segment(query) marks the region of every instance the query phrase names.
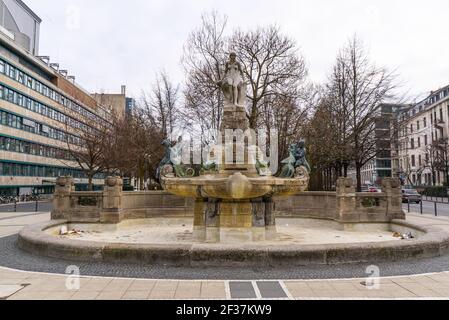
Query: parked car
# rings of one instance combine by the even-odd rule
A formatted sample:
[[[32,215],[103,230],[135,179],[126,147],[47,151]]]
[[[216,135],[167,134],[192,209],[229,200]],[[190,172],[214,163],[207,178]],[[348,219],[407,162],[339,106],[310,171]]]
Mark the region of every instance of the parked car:
[[[369,192],[369,190],[370,186],[366,184],[363,184],[362,187],[362,192]]]
[[[376,187],[372,186],[373,187],[369,187],[368,192],[375,193],[380,193],[382,192],[381,188]]]
[[[417,190],[413,189],[403,189],[402,192],[402,202],[405,203],[418,203],[418,204],[422,201],[422,197],[418,192]]]

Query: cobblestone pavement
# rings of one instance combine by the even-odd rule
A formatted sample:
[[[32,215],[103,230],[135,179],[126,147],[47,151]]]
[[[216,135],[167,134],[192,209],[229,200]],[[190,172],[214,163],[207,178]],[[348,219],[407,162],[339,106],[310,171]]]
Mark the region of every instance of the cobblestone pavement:
[[[243,298],[266,299],[449,299],[449,260],[447,256],[439,258],[397,263],[386,263],[378,264],[381,278],[367,278],[367,265],[360,264],[279,269],[258,269],[210,268],[204,269],[155,267],[136,265],[89,263],[77,263],[33,256],[20,251],[15,245],[16,234],[25,225],[46,221],[50,218],[48,213],[29,214],[9,213],[0,219],[0,299],[71,299],[75,300],[86,299],[224,299]],[[437,224],[442,227],[449,228],[449,219],[434,218],[430,216],[413,215],[409,215],[409,219],[424,219],[430,224]],[[67,267],[76,264],[81,274],[77,288],[77,277],[66,275]]]

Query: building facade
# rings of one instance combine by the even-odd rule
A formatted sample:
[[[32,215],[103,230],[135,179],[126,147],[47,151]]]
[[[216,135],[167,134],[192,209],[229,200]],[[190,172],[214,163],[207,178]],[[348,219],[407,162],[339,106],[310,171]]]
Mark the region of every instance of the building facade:
[[[399,157],[398,170],[401,178],[404,184],[411,184],[415,186],[425,185],[429,186],[431,185],[440,186],[446,183],[449,165],[448,156],[449,103],[449,86],[445,87],[433,92],[424,100],[410,107],[401,113],[399,121],[400,125],[399,146]]]
[[[110,112],[98,104],[94,98],[75,83],[74,78],[67,75],[67,71],[59,70],[58,64],[51,64],[48,57],[36,57],[38,45],[38,31],[34,40],[30,40],[30,48],[17,41],[17,37],[11,37],[9,24],[4,23],[0,32],[0,195],[23,195],[35,193],[48,194],[53,192],[55,181],[58,176],[71,176],[75,178],[75,183],[79,188],[88,183],[86,177],[67,149],[71,143],[76,144],[79,140],[75,133],[77,128],[85,128],[94,122],[109,122]],[[22,2],[14,0],[0,0],[4,16],[2,22],[13,20],[20,27],[19,20],[28,15],[35,18],[36,22],[41,20],[27,7],[21,6]],[[94,184],[103,184],[103,175],[95,176]],[[13,1],[18,6],[13,10],[10,5]],[[8,14],[4,13],[8,8]]]
[[[371,185],[379,184],[380,179],[387,177],[392,177],[397,176],[397,156],[398,152],[397,148],[399,136],[398,134],[397,121],[401,112],[409,107],[408,105],[398,104],[380,104],[374,116],[374,124],[373,137],[375,144],[375,154],[372,160],[371,160],[361,168],[361,174],[362,184]],[[352,169],[349,173],[355,180],[356,176],[355,169]]]
[[[39,40],[41,19],[21,0],[0,0],[0,31],[6,36],[19,46],[28,52],[34,55],[38,55],[39,49]]]
[[[96,93],[92,94],[93,98],[95,99],[97,103],[101,105],[105,108],[112,114],[117,117],[121,118],[132,113],[135,107],[135,100],[126,96],[126,86],[122,85],[120,94]]]

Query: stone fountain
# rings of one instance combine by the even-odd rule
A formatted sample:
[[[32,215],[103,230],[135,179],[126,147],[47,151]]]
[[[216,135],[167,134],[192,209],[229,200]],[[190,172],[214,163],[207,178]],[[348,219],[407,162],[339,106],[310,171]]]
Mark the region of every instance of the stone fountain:
[[[280,174],[276,176],[271,171],[264,155],[256,144],[254,131],[250,130],[245,108],[246,92],[246,85],[240,65],[236,60],[236,54],[231,54],[230,60],[226,65],[225,78],[218,83],[224,93],[225,103],[218,142],[211,149],[199,175],[195,176],[193,170],[183,165],[179,160],[175,160],[173,155],[179,154],[179,150],[172,148],[165,142],[167,149],[166,157],[161,163],[159,171],[160,180],[165,190],[175,195],[194,198],[194,236],[197,241],[212,242],[262,241],[275,239],[276,233],[273,196],[288,196],[307,189],[309,180],[309,168],[305,156],[304,142],[290,145],[290,157],[283,161],[284,165]]]

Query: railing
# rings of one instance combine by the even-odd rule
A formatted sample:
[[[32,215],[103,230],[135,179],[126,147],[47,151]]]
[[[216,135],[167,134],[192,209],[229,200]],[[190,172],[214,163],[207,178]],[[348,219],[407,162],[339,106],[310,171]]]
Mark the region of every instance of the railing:
[[[426,213],[430,213],[436,217],[445,215],[440,212],[445,210],[441,208],[441,205],[446,205],[448,209],[448,213],[449,211],[449,203],[444,201],[438,201],[438,199],[430,197],[422,197],[420,202],[419,203],[419,212],[422,216],[425,212],[425,209],[427,209]],[[411,202],[407,200],[407,212],[410,213],[412,212],[411,206]],[[424,209],[424,203],[428,203],[432,204],[428,207]],[[432,200],[427,200],[430,198]],[[412,211],[415,212],[417,211]]]
[[[356,207],[358,212],[363,213],[382,213],[386,212],[387,208],[387,197],[386,193],[375,193],[363,192],[361,193],[356,193]]]
[[[27,201],[20,201],[19,197],[13,197],[10,201],[1,203],[1,211],[6,212],[31,212],[50,211],[52,207],[52,203],[51,199],[50,199],[36,196],[32,198],[32,201],[30,197]]]
[[[70,195],[71,202],[72,206],[72,209],[90,209],[88,210],[96,209],[100,209],[102,206],[102,193],[100,192],[72,192]]]

